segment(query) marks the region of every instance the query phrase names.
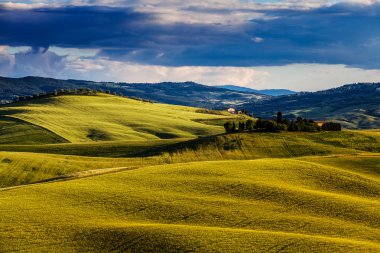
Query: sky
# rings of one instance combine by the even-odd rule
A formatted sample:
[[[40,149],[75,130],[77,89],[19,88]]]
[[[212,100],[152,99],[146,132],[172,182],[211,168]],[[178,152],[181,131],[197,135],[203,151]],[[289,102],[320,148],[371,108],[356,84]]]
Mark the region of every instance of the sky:
[[[314,0],[307,1],[299,0],[195,0],[189,1],[167,0],[72,0],[57,1],[53,0],[38,1],[30,0],[0,1],[0,75],[9,77],[40,76],[67,79],[82,79],[98,81],[133,82],[192,81],[208,85],[236,85],[259,89],[285,88],[300,91],[314,91],[357,82],[380,82],[380,0],[356,0],[352,1]]]

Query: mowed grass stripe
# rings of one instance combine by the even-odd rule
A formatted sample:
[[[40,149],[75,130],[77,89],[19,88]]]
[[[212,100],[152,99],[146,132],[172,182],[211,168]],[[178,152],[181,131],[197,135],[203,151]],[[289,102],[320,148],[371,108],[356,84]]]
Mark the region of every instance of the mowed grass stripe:
[[[232,249],[237,252],[271,251],[330,252],[356,251],[361,252],[376,252],[380,246],[380,201],[378,197],[379,182],[355,173],[320,164],[300,161],[296,159],[261,159],[253,161],[198,162],[185,164],[164,165],[70,181],[28,186],[0,193],[0,205],[2,209],[0,217],[0,234],[4,250],[54,251],[105,252],[122,252],[151,251],[154,246],[158,252],[196,251],[200,252],[221,250],[227,252]]]

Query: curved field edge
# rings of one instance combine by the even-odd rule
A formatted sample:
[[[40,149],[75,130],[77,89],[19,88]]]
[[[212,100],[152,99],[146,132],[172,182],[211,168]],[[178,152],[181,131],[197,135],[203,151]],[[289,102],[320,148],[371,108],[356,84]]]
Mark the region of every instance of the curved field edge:
[[[201,252],[219,250],[227,252],[233,249],[237,252],[267,251],[318,252],[368,251],[377,252],[380,245],[379,201],[380,185],[377,175],[367,176],[345,169],[292,159],[262,159],[251,161],[198,162],[185,164],[163,165],[69,181],[27,186],[0,193],[0,204],[2,208],[0,219],[0,237],[4,251],[37,251],[121,252],[150,251],[153,246],[156,252],[197,251]]]
[[[34,144],[32,145],[39,144],[64,143],[68,142],[67,140],[49,130],[42,127],[16,118],[0,116],[0,145],[5,145]]]

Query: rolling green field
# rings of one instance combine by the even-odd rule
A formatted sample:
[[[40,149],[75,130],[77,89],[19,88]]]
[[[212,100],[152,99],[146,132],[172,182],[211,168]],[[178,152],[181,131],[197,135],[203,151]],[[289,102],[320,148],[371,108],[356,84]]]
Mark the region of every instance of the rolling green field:
[[[64,96],[0,106],[0,135],[0,252],[345,252],[380,252],[380,135],[378,130],[308,133],[245,133],[223,134],[222,122],[232,116],[197,113],[195,108],[148,103],[107,95],[93,96]]]
[[[229,252],[380,252],[380,202],[379,198],[380,186],[379,178],[369,173],[358,173],[349,169],[312,162],[292,159],[260,159],[252,161],[234,161],[202,162],[157,166],[64,182],[48,183],[7,190],[0,192],[1,220],[0,236],[1,240],[0,249],[4,252],[12,251],[47,252],[192,252],[218,251]]]
[[[144,102],[105,94],[101,94],[94,96],[62,96],[50,98],[38,99],[0,107],[0,115],[16,118],[39,126],[52,132],[73,143],[78,142],[122,140],[136,140],[140,141],[156,139],[189,138],[193,138],[197,136],[204,136],[221,133],[223,132],[223,127],[206,125],[195,121],[201,119],[207,119],[226,118],[227,116],[208,114],[196,113],[196,108]]]
[[[6,187],[27,184],[59,177],[82,171],[118,167],[143,167],[149,165],[154,165],[191,162],[198,161],[241,160],[248,160],[264,158],[286,158],[310,156],[353,155],[363,154],[371,150],[375,152],[380,148],[380,139],[374,139],[370,136],[356,132],[342,132],[340,133],[317,133],[313,134],[301,133],[246,133],[221,135],[192,140],[180,139],[165,140],[113,142],[102,142],[79,144],[22,145],[0,145],[6,151],[0,152],[0,187]],[[352,145],[352,141],[346,141],[350,139],[355,139],[355,145]]]

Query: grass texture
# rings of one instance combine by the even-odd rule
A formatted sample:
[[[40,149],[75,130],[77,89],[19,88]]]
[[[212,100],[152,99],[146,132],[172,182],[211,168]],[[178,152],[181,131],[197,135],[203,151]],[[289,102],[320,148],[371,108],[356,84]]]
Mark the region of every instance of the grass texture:
[[[197,108],[144,102],[110,95],[101,94],[94,96],[63,96],[41,99],[37,99],[30,101],[0,107],[0,115],[9,116],[34,124],[50,131],[73,143],[79,142],[125,140],[133,140],[140,141],[156,139],[189,138],[194,138],[198,136],[204,136],[221,133],[225,130],[220,126],[212,126],[196,122],[195,120],[224,118],[227,116],[198,113],[196,112]]]
[[[307,157],[312,160],[327,156],[326,164],[330,161],[341,161],[339,157],[343,156],[342,165],[349,160],[354,160],[357,155],[370,153],[366,150],[378,150],[380,145],[372,135],[349,132],[340,133],[319,133],[315,134],[301,133],[250,133],[222,135],[187,141],[183,139],[140,141],[112,142],[105,142],[73,144],[30,145],[0,146],[2,148],[25,152],[0,152],[0,187],[7,187],[33,183],[54,178],[67,176],[71,174],[88,170],[98,170],[116,167],[134,168],[154,165],[180,163],[199,161],[235,160],[247,160],[265,158],[278,158]],[[375,158],[368,157],[368,164],[357,164],[357,170],[366,169],[377,162],[376,153],[372,153]],[[373,167],[375,172],[379,168]],[[49,153],[62,153],[60,154],[47,154]],[[44,153],[32,153],[34,152],[46,152]]]
[[[223,134],[222,122],[229,116],[197,113],[195,108],[148,103],[107,95],[92,96],[64,96],[0,106],[0,252],[345,252],[380,252],[380,134],[379,130],[309,133],[245,133]]]
[[[202,162],[157,166],[70,181],[40,184],[13,189],[6,189],[0,192],[0,251],[6,252],[216,252],[380,252],[380,199],[380,180],[378,175],[357,172],[350,169],[297,159],[260,159],[252,161],[232,161]]]
[[[61,137],[47,130],[35,125],[17,119],[5,117],[0,117],[0,145],[4,145],[8,146],[10,145],[27,144],[31,145],[40,144],[63,143],[67,141]]]

